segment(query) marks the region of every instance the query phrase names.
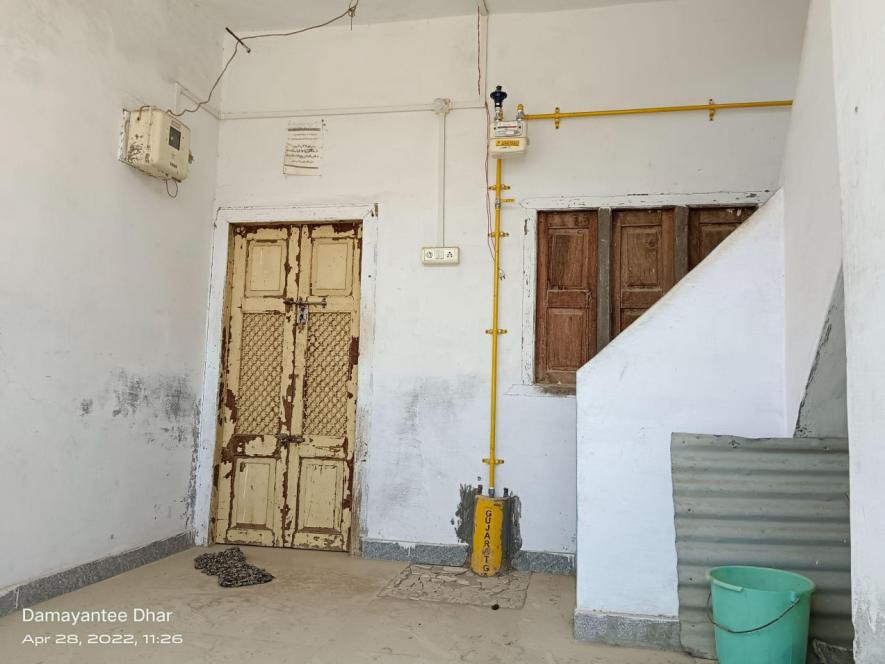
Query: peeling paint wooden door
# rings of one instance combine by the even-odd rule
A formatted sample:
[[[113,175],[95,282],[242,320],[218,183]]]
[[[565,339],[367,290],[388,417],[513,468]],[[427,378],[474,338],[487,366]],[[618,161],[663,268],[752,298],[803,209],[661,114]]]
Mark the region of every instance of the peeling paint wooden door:
[[[360,225],[334,224],[263,228],[239,227],[234,235],[231,253],[227,327],[228,341],[224,359],[223,392],[225,396],[220,414],[220,455],[216,486],[215,540],[222,542],[342,550],[348,545],[355,410],[359,288]]]
[[[294,428],[304,436],[304,442],[291,447],[288,462],[287,509],[284,525],[286,542],[295,547],[342,550],[347,547],[351,516],[351,481],[356,412],[356,386],[359,326],[358,306],[359,302],[360,226],[356,225],[303,226],[301,237],[301,256],[298,298],[301,302],[296,337],[295,367],[301,383],[292,418]]]

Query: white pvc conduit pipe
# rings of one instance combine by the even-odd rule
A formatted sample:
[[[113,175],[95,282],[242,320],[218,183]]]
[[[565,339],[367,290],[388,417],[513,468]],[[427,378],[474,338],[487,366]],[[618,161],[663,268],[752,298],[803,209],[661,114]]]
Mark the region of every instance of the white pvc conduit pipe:
[[[436,100],[432,103],[422,104],[375,106],[364,106],[260,111],[219,111],[213,107],[202,107],[214,117],[220,120],[259,119],[299,117],[310,117],[344,115],[358,115],[419,112],[438,112]],[[480,99],[457,101],[447,100],[450,110],[479,109],[484,108],[484,100]],[[176,97],[184,97],[195,101],[199,100],[198,96],[180,84],[176,83]]]
[[[446,116],[452,109],[452,103],[450,99],[438,98],[433,101],[433,109],[438,117],[438,179],[437,192],[438,196],[437,211],[437,246],[445,246],[445,205],[446,183]]]

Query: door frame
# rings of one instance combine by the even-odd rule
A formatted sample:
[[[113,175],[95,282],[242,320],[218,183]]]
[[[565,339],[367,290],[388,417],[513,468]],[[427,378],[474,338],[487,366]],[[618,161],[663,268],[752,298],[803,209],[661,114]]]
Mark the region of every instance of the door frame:
[[[520,201],[523,216],[522,251],[522,311],[520,368],[521,374],[521,383],[508,386],[504,392],[509,395],[574,399],[574,395],[552,390],[547,386],[535,383],[537,256],[537,229],[539,212],[587,209],[638,209],[676,206],[703,207],[762,205],[774,194],[772,190],[738,192],[720,192],[641,194],[598,196],[575,196],[531,197]]]
[[[213,227],[208,296],[206,342],[199,416],[198,439],[193,461],[190,496],[192,525],[196,545],[206,545],[211,542],[211,518],[214,508],[214,471],[218,446],[218,416],[225,305],[231,230],[233,226],[258,226],[300,224],[318,224],[336,222],[360,224],[363,232],[360,272],[361,287],[359,308],[360,322],[360,339],[357,375],[356,434],[353,456],[351,527],[348,552],[358,554],[362,537],[362,482],[367,433],[370,429],[375,318],[375,286],[377,279],[377,251],[379,208],[377,203],[349,205],[296,205],[284,207],[224,207],[217,210]]]

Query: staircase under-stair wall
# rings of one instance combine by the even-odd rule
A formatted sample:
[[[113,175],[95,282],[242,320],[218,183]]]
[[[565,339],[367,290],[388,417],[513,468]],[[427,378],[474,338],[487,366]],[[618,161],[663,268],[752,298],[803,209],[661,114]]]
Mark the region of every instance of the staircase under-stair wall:
[[[665,296],[577,373],[577,467],[578,533],[576,637],[624,645],[651,645],[680,649],[678,620],[679,602],[669,442],[673,432],[686,431],[760,438],[791,436],[794,423],[787,423],[784,406],[784,308],[783,193],[778,192]]]
[[[841,275],[836,280],[797,418],[788,413],[784,402],[783,197],[777,194],[666,296],[578,373],[578,537],[576,637],[623,645],[652,645],[688,651],[700,657],[713,657],[712,630],[705,613],[706,570],[721,564],[748,564],[783,568],[810,576],[819,586],[813,604],[811,636],[843,647],[852,641],[848,455],[846,409],[844,307]]]

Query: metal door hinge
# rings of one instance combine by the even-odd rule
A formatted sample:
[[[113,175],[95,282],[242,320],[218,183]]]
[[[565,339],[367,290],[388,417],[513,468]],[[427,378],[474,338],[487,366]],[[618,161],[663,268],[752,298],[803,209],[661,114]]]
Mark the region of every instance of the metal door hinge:
[[[297,444],[302,443],[306,440],[303,435],[277,434],[277,439],[280,444]]]

